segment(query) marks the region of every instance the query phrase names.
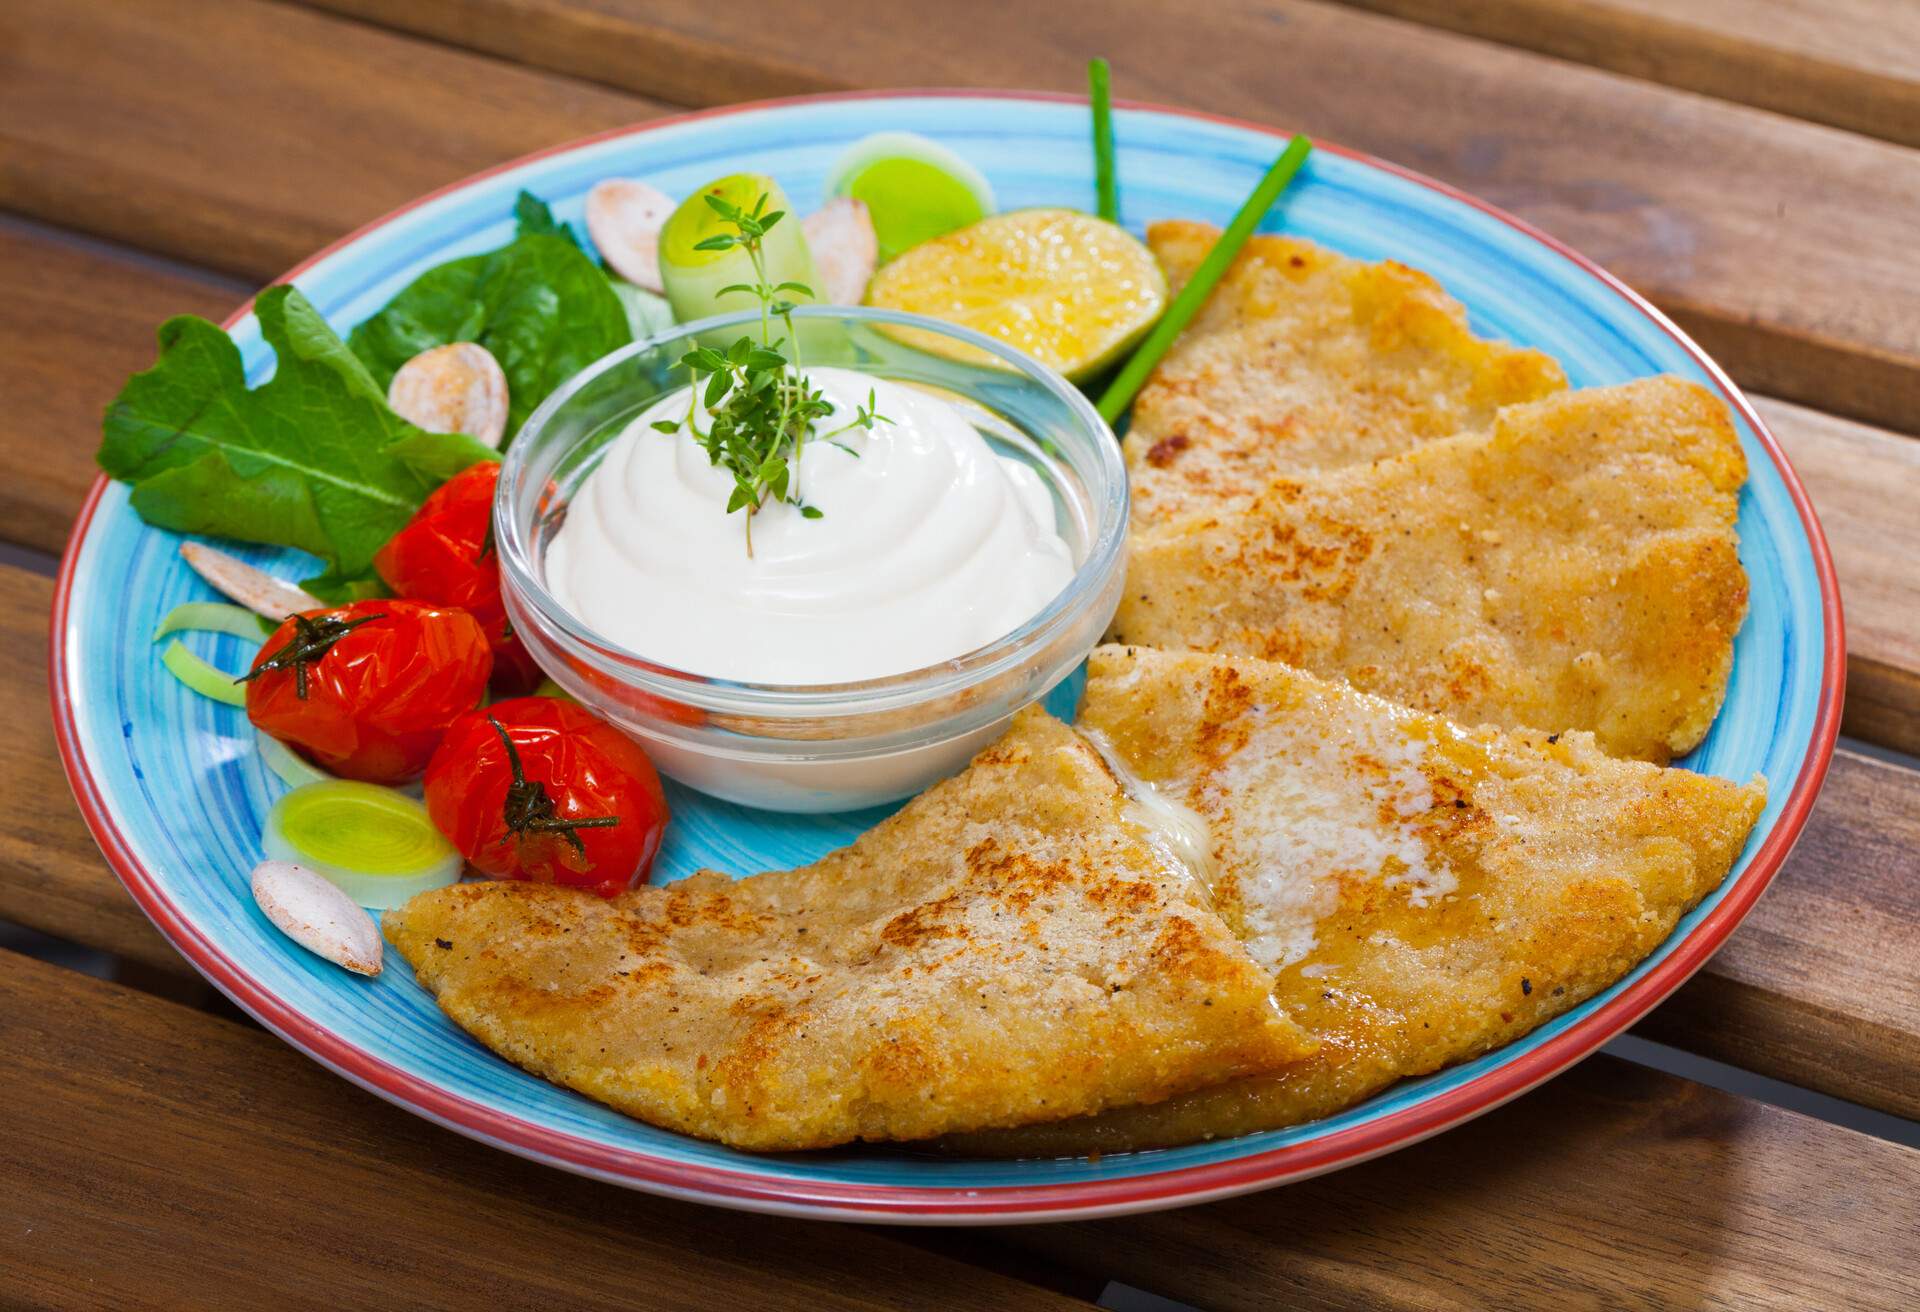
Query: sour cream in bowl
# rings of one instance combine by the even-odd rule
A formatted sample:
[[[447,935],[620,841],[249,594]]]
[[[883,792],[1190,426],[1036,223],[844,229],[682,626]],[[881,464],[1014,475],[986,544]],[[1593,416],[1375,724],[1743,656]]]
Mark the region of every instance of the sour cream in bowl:
[[[1057,525],[1053,494],[1030,465],[994,451],[963,410],[945,398],[874,374],[844,368],[817,368],[805,375],[833,408],[799,452],[791,482],[804,501],[770,501],[751,514],[724,511],[735,482],[686,430],[662,433],[653,425],[685,416],[686,392],[669,393],[629,422],[570,501],[567,517],[546,550],[546,587],[564,608],[609,639],[670,667],[732,680],[800,684],[842,683],[897,675],[962,656],[1012,632],[1039,612],[1072,581],[1076,561]],[[861,426],[856,415],[869,405],[877,421]]]
[[[785,494],[731,510],[743,462],[717,458],[712,418],[690,393],[682,357],[700,346],[723,348],[759,322],[751,313],[704,321],[622,349],[590,367],[537,410],[509,449],[494,513],[507,603],[516,632],[559,685],[640,739],[663,771],[694,788],[751,805],[791,811],[842,810],[905,797],[959,767],[998,733],[1010,715],[1070,675],[1112,619],[1124,570],[1126,480],[1116,439],[1085,398],[1055,373],[993,340],[929,319],[880,310],[809,306],[794,315],[804,374],[824,411],[785,467]],[[963,363],[907,345],[887,331],[902,326],[945,335],[985,352],[992,364]]]

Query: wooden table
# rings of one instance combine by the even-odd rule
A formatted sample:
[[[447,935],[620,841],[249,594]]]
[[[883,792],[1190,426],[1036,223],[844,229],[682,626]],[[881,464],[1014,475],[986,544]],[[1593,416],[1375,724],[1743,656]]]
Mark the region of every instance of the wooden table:
[[[244,1022],[195,980],[109,875],[69,800],[47,723],[44,657],[53,557],[90,479],[99,410],[126,374],[152,361],[154,325],[176,311],[220,318],[251,289],[327,241],[415,195],[530,149],[685,107],[819,90],[902,84],[1077,88],[1089,53],[1109,55],[1122,94],[1253,117],[1375,152],[1469,189],[1567,239],[1653,298],[1751,389],[1812,490],[1839,561],[1851,646],[1845,745],[1797,854],[1728,948],[1637,1031],[1670,1046],[1897,1117],[1920,1118],[1920,774],[1902,754],[1920,752],[1920,214],[1920,8],[1892,0],[1442,0],[974,3],[791,0],[743,6],[671,0],[9,0],[0,24],[0,723],[6,806],[0,820],[0,917],[114,956],[113,983],[0,952],[0,1306],[1014,1307],[1123,1306],[1110,1280],[1199,1307],[1920,1307],[1920,1151],[1605,1055],[1476,1123],[1364,1167],[1255,1197],[1151,1217],[976,1233],[837,1228],[700,1209],[566,1177],[468,1142],[376,1101]]]

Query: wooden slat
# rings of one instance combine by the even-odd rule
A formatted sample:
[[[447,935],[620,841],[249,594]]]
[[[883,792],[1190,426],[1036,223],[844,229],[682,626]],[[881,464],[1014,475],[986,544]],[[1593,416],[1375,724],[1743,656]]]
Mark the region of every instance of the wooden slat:
[[[1642,1023],[1638,1032],[1681,1048],[1920,1121],[1920,891],[1920,771],[1843,752],[1793,857],[1752,914],[1705,970]]]
[[[1781,883],[1719,961],[1658,1016],[1658,1033],[1670,1041],[1870,1105],[1920,1116],[1920,983],[1896,929],[1913,910],[1903,891],[1919,877],[1920,825],[1914,818],[1920,783],[1903,771],[1843,753],[1813,826]],[[0,393],[19,399],[0,422],[0,459],[39,488],[25,505],[59,536],[90,475],[94,412],[125,370],[145,364],[149,324],[113,318],[103,330],[95,306],[127,303],[152,320],[175,308],[220,314],[233,289],[224,283],[144,266],[109,248],[71,246],[43,232],[14,228],[0,237]],[[43,629],[51,585],[19,571],[0,572],[0,600],[8,613],[6,653],[0,657],[0,713],[29,728],[0,748],[24,794],[61,800],[22,812],[19,824],[0,832],[0,915],[166,969],[186,969],[120,891],[67,803],[44,715]],[[1858,690],[1880,660],[1901,671],[1920,667],[1905,619],[1920,610],[1913,521],[1904,504],[1920,446],[1790,406],[1769,403],[1766,413],[1810,478],[1826,514],[1848,591],[1854,640],[1854,720],[1864,720]],[[1909,697],[1857,728],[1905,724],[1920,699]],[[1873,925],[1875,951],[1858,950],[1861,923]],[[1820,915],[1787,898],[1803,892],[1817,901]],[[7,372],[22,359],[36,361],[21,377]],[[32,385],[42,366],[47,387]]]
[[[431,189],[539,147],[661,113],[657,103],[291,7],[246,0],[17,0],[0,11],[0,205],[60,224],[264,281],[346,232]]]
[[[245,284],[61,237],[48,229],[0,218],[0,398],[0,459],[7,472],[0,484],[0,532],[7,540],[52,552],[62,549],[74,514],[94,476],[93,453],[100,439],[100,413],[128,375],[153,364],[156,328],[171,314],[194,313],[219,321],[249,293]]]
[[[1708,1052],[1766,1074],[1888,1111],[1920,1118],[1920,955],[1910,928],[1920,917],[1920,774],[1843,751],[1838,754],[1825,793],[1793,858],[1730,945],[1650,1021],[1658,1037],[1683,1048]],[[48,799],[46,805],[20,808],[0,827],[0,917],[178,972],[187,968],[146,922],[102,861],[66,794],[44,714],[43,629],[52,591],[48,579],[0,566],[0,721],[25,727],[0,739],[0,765],[16,796]]]
[[[0,222],[0,394],[10,399],[0,417],[0,461],[16,473],[0,485],[0,537],[53,552],[61,549],[71,517],[93,477],[99,413],[125,376],[152,363],[152,329],[169,314],[191,312],[219,320],[243,297],[243,283],[142,258],[122,248],[77,242],[40,226]],[[1920,490],[1920,443],[1790,404],[1762,401],[1760,407],[1809,485],[1833,544],[1848,612],[1850,649],[1847,733],[1906,751],[1920,751],[1920,569],[1920,518],[1911,508]]]
[[[1341,0],[1352,5],[1906,144],[1920,146],[1920,7],[1897,0]]]
[[[1843,732],[1920,756],[1920,443],[1790,404],[1762,400],[1757,404],[1808,489],[1830,543],[1840,578],[1849,649],[1849,675]]]
[[[1911,238],[1913,213],[1920,212],[1920,152],[1315,0],[1216,0],[1200,12],[1165,0],[1055,0],[1039,22],[1024,0],[921,6],[905,21],[893,0],[797,0],[717,7],[699,0],[315,0],[328,8],[651,93],[687,96],[699,88],[661,72],[660,42],[732,70],[712,100],[787,87],[801,52],[820,78],[851,88],[916,83],[1083,90],[1087,55],[1109,55],[1117,92],[1300,128],[1423,169],[1527,217],[1591,255],[1659,302],[1753,388],[1911,432],[1920,432],[1920,261]]]
[[[1501,1111],[1385,1159],[1287,1188],[1179,1213],[998,1232],[1008,1244],[1220,1312],[1241,1309],[1697,1308],[1908,1309],[1920,1304],[1920,1153],[1605,1058],[1599,1058]]]
[[[353,1087],[259,1031],[0,952],[0,1039],[9,1057],[0,1087],[0,1265],[7,1307],[552,1308],[950,1309],[1088,1307],[1086,1303],[940,1255],[885,1232],[699,1208],[566,1175],[463,1140]]]
[[[8,727],[0,737],[0,772],[10,802],[0,823],[0,918],[182,975],[192,972],[145,918],[107,868],[80,817],[60,765],[48,711],[46,639],[52,592],[52,580],[9,566],[0,566],[0,723]]]
[[[1916,781],[1906,772],[1843,753],[1813,826],[1782,882],[1722,957],[1654,1021],[1661,1038],[1870,1105],[1920,1116],[1920,987],[1911,953],[1899,954],[1903,888],[1920,883]],[[0,234],[0,392],[17,399],[0,422],[0,460],[33,483],[25,508],[54,530],[41,545],[54,545],[90,476],[95,412],[124,372],[147,362],[150,323],[178,308],[219,315],[234,290],[230,284],[145,265],[109,248],[72,246],[44,232],[15,227]],[[0,834],[0,915],[164,968],[185,968],[120,891],[67,804],[44,715],[43,625],[51,591],[46,581],[11,570],[0,574],[0,600],[10,616],[0,711],[29,730],[0,749],[26,794],[61,798],[57,805],[22,812],[21,826]],[[1790,406],[1768,402],[1766,415],[1806,472],[1826,516],[1847,590],[1855,656],[1851,728],[1895,740],[1920,698],[1902,697],[1890,714],[1862,712],[1862,670],[1920,668],[1908,617],[1920,611],[1919,543],[1908,507],[1920,445]],[[1861,924],[1873,926],[1875,951],[1858,951]],[[135,306],[103,322],[96,306]],[[1817,916],[1796,900],[1803,895],[1818,902]]]
[[[0,953],[0,1036],[12,1058],[0,1092],[1,1139],[0,1260],[13,1297],[107,1303],[344,1306],[527,1306],[766,1307],[1063,1307],[1069,1300],[916,1250],[889,1234],[701,1210],[563,1176],[456,1138],[360,1092],[257,1031]],[[1605,1058],[1470,1126],[1382,1161],[1271,1193],[1172,1214],[994,1234],[1013,1248],[1208,1307],[1598,1306],[1898,1306],[1920,1293],[1912,1259],[1920,1208],[1920,1153]]]

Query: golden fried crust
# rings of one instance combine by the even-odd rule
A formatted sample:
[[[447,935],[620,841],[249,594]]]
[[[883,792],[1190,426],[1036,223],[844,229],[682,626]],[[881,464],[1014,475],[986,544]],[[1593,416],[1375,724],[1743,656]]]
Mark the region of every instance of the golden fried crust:
[[[1214,841],[1214,896],[1263,964],[1276,967],[1276,998],[1320,1044],[1316,1053],[1278,1073],[1093,1118],[955,1141],[954,1148],[993,1155],[1047,1155],[1146,1148],[1276,1128],[1333,1114],[1397,1081],[1467,1059],[1516,1038],[1617,980],[1667,936],[1682,913],[1724,878],[1764,805],[1764,787],[1605,757],[1588,735],[1467,730],[1269,662],[1107,647],[1095,653],[1080,721],[1150,786],[1201,813]]]
[[[1570,392],[1502,411],[1491,431],[1436,440],[1399,456],[1303,480],[1275,481],[1256,505],[1232,517],[1196,516],[1132,533],[1127,589],[1110,634],[1113,641],[1279,659],[1464,723],[1589,730],[1610,753],[1663,763],[1698,744],[1718,711],[1731,667],[1733,638],[1747,611],[1747,584],[1734,527],[1746,463],[1724,404],[1693,382],[1657,377],[1614,387]]]
[[[1364,263],[1293,237],[1255,235],[1135,400],[1125,451],[1130,470],[1135,524],[1146,525],[1197,512],[1228,516],[1249,504],[1272,479],[1361,463],[1407,450],[1421,442],[1487,426],[1500,406],[1542,398],[1567,386],[1561,366],[1548,355],[1474,337],[1465,310],[1428,275],[1395,262]],[[1172,221],[1152,225],[1147,236],[1175,288],[1185,283],[1220,233],[1200,222]]]
[[[1271,980],[1210,910],[1194,877],[1154,846],[1099,756],[1074,731],[1034,709],[961,775],[934,788],[847,848],[803,869],[732,880],[712,872],[608,900],[531,884],[468,884],[426,893],[385,917],[385,932],[452,1018],[496,1051],[532,1071],[657,1125],[759,1151],[816,1148],[859,1139],[918,1139],[957,1129],[1010,1126],[1156,1099],[1296,1060],[1311,1045],[1270,1001]]]

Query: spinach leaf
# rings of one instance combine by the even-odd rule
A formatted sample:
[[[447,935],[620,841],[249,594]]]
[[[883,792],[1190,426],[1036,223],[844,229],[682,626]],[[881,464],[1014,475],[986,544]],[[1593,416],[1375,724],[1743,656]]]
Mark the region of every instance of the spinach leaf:
[[[610,277],[610,284],[625,310],[632,338],[636,341],[664,332],[672,327],[675,322],[670,304],[664,297],[617,277]]]
[[[517,223],[516,236],[541,235],[552,235],[564,237],[591,255],[591,250],[572,226],[558,221],[548,205],[530,192],[523,190],[518,194],[513,211]]]
[[[254,311],[277,360],[274,376],[258,388],[247,388],[239,349],[219,327],[193,316],[176,316],[159,329],[160,358],[152,368],[131,378],[106,412],[98,461],[107,474],[133,483],[132,504],[145,520],[162,527],[296,547],[326,560],[330,569],[302,586],[328,600],[377,593],[371,558],[443,479],[494,453],[470,437],[426,433],[391,413],[375,380],[301,293],[288,285],[261,293]]]
[[[509,394],[508,441],[547,394],[587,365],[631,340],[626,312],[604,273],[571,240],[546,232],[532,232],[495,251],[454,260],[425,272],[349,336],[349,344],[383,390],[403,363],[426,349],[458,341],[476,341],[495,355],[507,377]]]

